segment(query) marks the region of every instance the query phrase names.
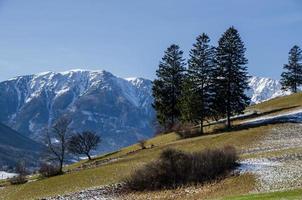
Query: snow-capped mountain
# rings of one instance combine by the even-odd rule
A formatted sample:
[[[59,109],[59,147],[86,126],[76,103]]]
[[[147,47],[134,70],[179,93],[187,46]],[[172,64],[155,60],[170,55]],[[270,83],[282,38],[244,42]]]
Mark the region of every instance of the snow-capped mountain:
[[[47,72],[33,75],[21,76],[0,83],[0,122],[4,123],[19,132],[37,141],[40,141],[47,128],[51,127],[56,120],[66,113],[72,120],[71,128],[78,131],[87,130],[93,130],[100,134],[103,140],[99,150],[114,150],[126,145],[136,142],[138,139],[150,137],[154,131],[153,124],[155,117],[155,113],[152,107],[152,81],[141,78],[119,78],[108,72],[104,71],[74,70],[59,73],[53,72]],[[258,103],[287,93],[281,91],[281,87],[279,81],[267,78],[252,77],[249,82],[250,89],[247,93],[251,98],[251,103]]]
[[[59,73],[51,72],[47,72],[34,75],[20,76],[0,83],[0,121],[8,125],[24,135],[39,141],[45,133],[46,128],[51,127],[55,121],[64,114],[67,114],[72,120],[71,128],[78,131],[85,130],[91,130],[95,131],[101,135],[103,141],[99,150],[113,150],[133,143],[142,138],[150,137],[153,133],[152,124],[155,116],[151,104],[153,100],[151,94],[151,89],[152,85],[151,81],[141,78],[135,78],[125,79],[117,77],[110,73],[105,71],[73,70]]]
[[[247,91],[247,95],[251,98],[251,102],[252,104],[256,104],[273,98],[280,96],[288,95],[291,93],[288,91],[282,91],[281,89],[281,85],[279,81],[280,80],[275,80],[270,78],[266,78],[253,76],[249,79],[249,85],[250,89]]]

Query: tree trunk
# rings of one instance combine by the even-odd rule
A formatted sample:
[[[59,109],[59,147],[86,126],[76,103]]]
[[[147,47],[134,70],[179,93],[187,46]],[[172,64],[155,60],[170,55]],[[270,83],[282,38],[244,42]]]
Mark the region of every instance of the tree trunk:
[[[231,129],[231,123],[230,114],[228,110],[227,117],[227,128],[230,129]]]
[[[297,85],[298,84],[294,83],[294,93],[297,93]]]
[[[63,160],[60,160],[59,168],[59,172],[62,173],[63,173]]]
[[[91,156],[88,154],[86,154],[89,160],[91,160]]]
[[[201,120],[200,125],[200,135],[203,135],[204,134],[203,127],[203,120]]]
[[[227,88],[227,128],[230,129],[231,127],[231,123],[230,119],[231,113],[231,89],[230,76],[230,72],[228,72],[229,74],[228,73]]]

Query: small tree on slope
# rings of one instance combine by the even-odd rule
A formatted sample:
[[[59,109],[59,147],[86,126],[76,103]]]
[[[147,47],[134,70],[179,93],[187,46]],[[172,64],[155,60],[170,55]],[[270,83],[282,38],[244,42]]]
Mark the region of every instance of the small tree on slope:
[[[302,62],[301,64],[302,58],[302,52],[300,48],[296,45],[292,47],[289,53],[288,64],[285,64],[283,68],[284,68],[285,71],[281,74],[281,81],[282,89],[284,90],[288,90],[289,88],[292,92],[296,93],[298,89],[298,87],[302,85]]]
[[[234,27],[230,27],[222,36],[219,40],[218,44],[216,57],[217,61],[217,68],[215,71],[215,79],[214,83],[215,91],[215,104],[216,114],[222,116],[227,116],[227,127],[231,129],[231,115],[242,113],[242,112],[249,103],[249,98],[245,94],[245,90],[248,89],[248,83],[247,66],[246,68],[247,60],[245,57],[245,52],[246,50],[238,32]]]
[[[70,139],[68,143],[68,149],[71,153],[79,155],[83,154],[87,156],[90,161],[91,159],[90,151],[91,153],[91,151],[96,149],[97,145],[99,144],[101,140],[100,137],[93,132],[88,131],[84,131],[84,132],[73,135]]]
[[[156,71],[157,79],[154,80],[152,89],[153,91],[154,102],[153,105],[157,113],[157,118],[159,123],[167,128],[171,128],[178,121],[180,117],[180,101],[185,68],[184,65],[183,53],[177,45],[173,44],[166,50],[163,58],[159,65],[159,69]]]

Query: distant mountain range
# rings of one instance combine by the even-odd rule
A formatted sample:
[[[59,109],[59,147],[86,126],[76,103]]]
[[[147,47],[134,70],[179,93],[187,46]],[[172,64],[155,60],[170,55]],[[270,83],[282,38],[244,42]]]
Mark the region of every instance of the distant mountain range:
[[[106,71],[72,70],[58,73],[54,72],[48,72],[32,75],[20,76],[0,83],[0,121],[23,135],[36,141],[41,141],[46,129],[52,126],[57,119],[64,114],[68,115],[72,120],[71,128],[77,131],[88,130],[96,131],[104,139],[97,152],[104,151],[115,150],[127,145],[135,143],[137,140],[150,137],[154,132],[153,124],[155,119],[155,113],[152,107],[152,81],[141,78],[120,78]],[[279,81],[268,78],[251,77],[249,86],[252,88],[246,93],[251,97],[252,103],[258,103],[279,96],[287,94],[281,90]],[[11,134],[11,138],[15,137],[14,132],[8,131],[6,135]]]
[[[98,150],[114,150],[133,143],[140,139],[150,137],[153,133],[154,111],[151,105],[153,100],[151,94],[152,81],[141,78],[133,78],[125,79],[117,77],[110,73],[105,71],[73,70],[59,73],[47,72],[33,75],[21,76],[0,83],[0,121],[11,127],[15,130],[28,137],[37,141],[41,141],[46,129],[52,126],[57,119],[64,114],[69,116],[72,120],[71,128],[77,131],[90,130],[96,131],[101,137],[103,141]]]

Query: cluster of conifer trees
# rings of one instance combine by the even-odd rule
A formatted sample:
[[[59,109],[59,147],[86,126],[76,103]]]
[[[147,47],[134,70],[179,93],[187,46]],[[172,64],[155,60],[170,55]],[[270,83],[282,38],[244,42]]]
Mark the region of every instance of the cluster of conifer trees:
[[[281,75],[281,81],[282,89],[285,90],[289,90],[295,93],[297,93],[299,87],[302,86],[302,51],[299,46],[295,45],[296,46],[293,46],[289,52],[288,64],[285,64],[283,68],[284,68],[284,72]]]
[[[231,127],[231,115],[242,113],[245,108],[249,103],[249,98],[245,95],[245,91],[248,87],[247,60],[245,56],[245,49],[244,44],[238,32],[234,27],[230,27],[223,34],[219,40],[217,47],[211,46],[209,36],[204,33],[198,36],[190,52],[189,58],[186,63],[183,57],[183,51],[180,50],[179,46],[174,44],[167,48],[156,72],[157,77],[153,83],[154,107],[157,113],[158,122],[165,128],[170,128],[177,123],[182,122],[191,122],[200,124],[201,128],[201,135],[203,132],[203,125],[204,121],[214,119],[226,118],[228,128]]]

